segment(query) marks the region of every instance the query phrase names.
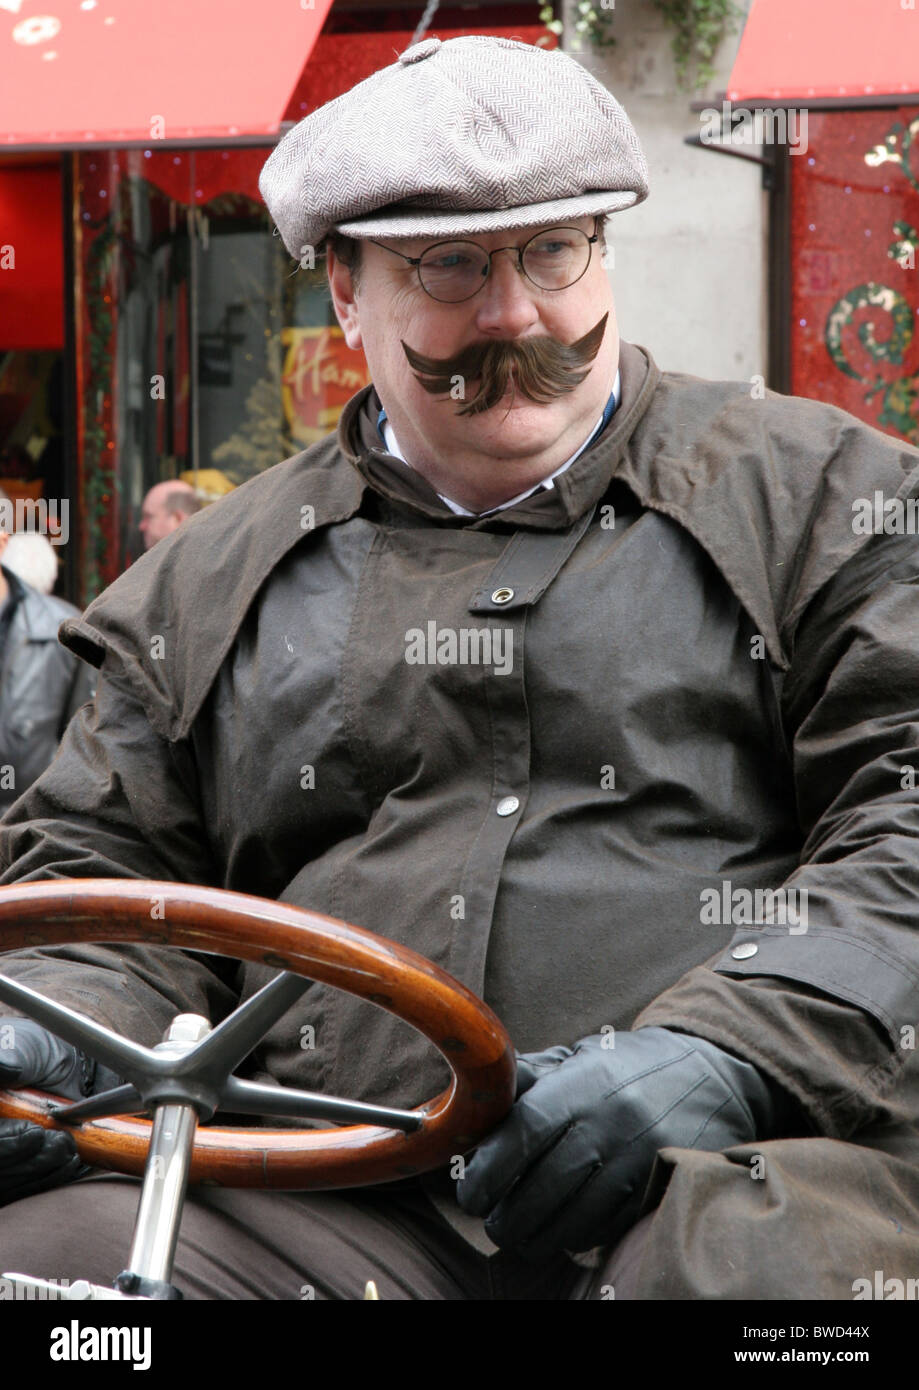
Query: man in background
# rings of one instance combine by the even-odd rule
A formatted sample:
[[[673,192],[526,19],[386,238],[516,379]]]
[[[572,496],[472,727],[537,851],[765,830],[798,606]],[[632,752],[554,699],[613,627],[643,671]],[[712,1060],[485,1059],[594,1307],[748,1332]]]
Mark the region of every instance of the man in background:
[[[149,550],[158,542],[174,531],[190,516],[200,510],[200,503],[191,484],[176,480],[157,484],[149,490],[144,499],[139,527],[144,540],[145,549]]]

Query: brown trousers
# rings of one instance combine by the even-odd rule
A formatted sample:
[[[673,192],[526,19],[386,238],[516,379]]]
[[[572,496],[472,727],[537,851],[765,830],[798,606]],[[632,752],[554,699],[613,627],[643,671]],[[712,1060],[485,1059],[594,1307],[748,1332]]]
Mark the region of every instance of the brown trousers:
[[[208,1188],[192,1190],[185,1206],[173,1279],[188,1300],[361,1300],[367,1280],[374,1280],[382,1300],[457,1300],[609,1298],[598,1286],[625,1275],[625,1263],[612,1260],[603,1281],[562,1256],[544,1263],[530,1263],[504,1251],[486,1258],[464,1242],[419,1191],[368,1189],[353,1193],[280,1193]],[[127,1264],[140,1187],[134,1178],[97,1174],[66,1187],[21,1200],[0,1210],[0,1270],[57,1280],[82,1278],[108,1285]],[[638,1227],[626,1243],[634,1246]]]
[[[195,1189],[186,1204],[173,1279],[188,1299],[360,1299],[367,1279],[374,1279],[383,1300],[452,1300],[691,1299],[702,1300],[856,1299],[891,1296],[876,1292],[919,1277],[919,1164],[858,1145],[816,1138],[742,1146],[718,1154],[666,1148],[659,1158],[648,1200],[658,1204],[593,1271],[584,1270],[564,1256],[533,1264],[506,1251],[487,1257],[466,1244],[420,1191],[404,1185],[339,1193],[278,1193],[212,1188]],[[134,1179],[96,1174],[68,1187],[25,1199],[0,1210],[0,1269],[59,1280],[83,1278],[108,1285],[127,1262],[140,1185]]]

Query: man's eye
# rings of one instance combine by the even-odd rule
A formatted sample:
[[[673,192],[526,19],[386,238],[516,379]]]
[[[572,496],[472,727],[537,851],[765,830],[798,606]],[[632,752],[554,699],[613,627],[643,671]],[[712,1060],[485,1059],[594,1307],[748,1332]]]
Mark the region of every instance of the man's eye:
[[[438,271],[461,269],[468,267],[471,263],[470,258],[467,254],[460,252],[449,252],[425,259],[425,267]]]

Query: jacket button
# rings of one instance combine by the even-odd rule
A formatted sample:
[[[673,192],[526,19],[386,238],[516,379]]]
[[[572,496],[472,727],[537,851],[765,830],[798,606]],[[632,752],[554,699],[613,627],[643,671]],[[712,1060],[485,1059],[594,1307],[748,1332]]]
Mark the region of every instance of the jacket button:
[[[519,808],[520,803],[518,798],[514,796],[508,796],[499,801],[496,810],[498,815],[504,817],[514,814]]]
[[[731,951],[732,957],[739,960],[743,959],[747,959],[758,953],[758,947],[755,943],[747,942],[735,946]]]
[[[502,605],[508,603],[513,599],[515,591],[511,588],[507,587],[502,587],[495,590],[491,596],[491,601],[496,604]]]

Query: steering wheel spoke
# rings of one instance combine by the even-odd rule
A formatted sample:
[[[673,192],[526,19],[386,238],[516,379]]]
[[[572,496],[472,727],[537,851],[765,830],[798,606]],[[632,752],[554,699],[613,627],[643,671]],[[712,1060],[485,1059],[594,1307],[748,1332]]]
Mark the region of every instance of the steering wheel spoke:
[[[102,1062],[113,1071],[133,1081],[135,1074],[148,1072],[154,1055],[151,1050],[131,1042],[104,1026],[68,1007],[56,1002],[0,973],[0,1000],[15,1007],[59,1037]]]
[[[179,1077],[192,1075],[218,1084],[229,1077],[235,1067],[246,1058],[272,1025],[279,1020],[312,984],[312,980],[287,972],[278,975],[213,1029],[177,1064],[174,1074]]]
[[[233,1113],[309,1119],[323,1119],[338,1124],[374,1124],[410,1133],[420,1129],[424,1116],[416,1112],[323,1095],[319,1093],[251,1082],[230,1077],[221,1093],[219,1107]]]
[[[110,1116],[142,1114],[147,1107],[141,1095],[133,1085],[125,1084],[75,1102],[57,1104],[50,1107],[49,1113],[57,1120],[66,1125],[71,1125]]]

